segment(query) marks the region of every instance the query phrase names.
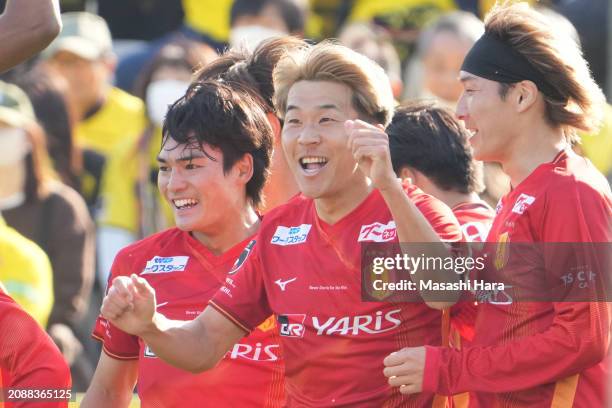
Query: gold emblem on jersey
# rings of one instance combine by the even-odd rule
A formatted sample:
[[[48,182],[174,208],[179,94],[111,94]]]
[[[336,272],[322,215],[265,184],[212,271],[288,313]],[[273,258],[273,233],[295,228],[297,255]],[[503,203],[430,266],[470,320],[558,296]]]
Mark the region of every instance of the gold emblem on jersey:
[[[494,263],[496,269],[500,270],[507,264],[509,257],[509,246],[510,238],[508,232],[505,232],[499,236],[497,245]]]
[[[260,331],[266,332],[271,330],[275,328],[276,322],[274,316],[271,316],[268,318],[262,323],[257,327]]]

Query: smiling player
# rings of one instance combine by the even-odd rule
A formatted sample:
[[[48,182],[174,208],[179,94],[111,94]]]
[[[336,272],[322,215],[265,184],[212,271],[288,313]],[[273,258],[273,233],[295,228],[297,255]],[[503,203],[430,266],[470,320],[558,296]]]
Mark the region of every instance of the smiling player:
[[[485,34],[478,40],[465,59],[461,74],[464,90],[456,112],[473,134],[470,140],[476,159],[500,162],[511,180],[513,188],[500,202],[487,240],[499,256],[487,265],[485,272],[490,274],[510,264],[511,279],[521,283],[546,279],[546,290],[558,287],[583,302],[560,296],[536,303],[521,301],[481,303],[476,323],[474,344],[459,351],[434,347],[404,349],[385,359],[385,371],[390,383],[405,393],[428,391],[447,395],[471,390],[470,407],[549,407],[554,406],[603,407],[610,328],[610,308],[594,290],[610,290],[602,285],[610,270],[593,250],[595,243],[609,243],[612,239],[612,201],[609,184],[588,160],[575,154],[570,147],[577,129],[588,131],[597,126],[604,100],[602,93],[593,80],[576,44],[565,34],[554,31],[543,17],[524,4],[496,7],[485,20]],[[545,250],[530,264],[528,254],[515,249],[512,243],[546,243]],[[575,243],[572,247],[553,243]],[[539,247],[522,245],[520,249]]]
[[[125,248],[119,253],[113,265],[111,279],[136,273],[157,289],[158,312],[171,319],[191,320],[197,317],[225,280],[226,275],[259,226],[260,221],[256,211],[267,174],[272,148],[272,130],[260,105],[236,84],[231,87],[220,82],[202,81],[191,85],[186,95],[173,104],[168,112],[163,130],[164,138],[158,158],[160,168],[158,182],[160,192],[173,207],[176,227],[154,235]],[[142,406],[182,407],[191,404],[199,406],[227,406],[228,401],[238,406],[280,407],[284,399],[283,369],[278,338],[273,331],[274,321],[264,321],[246,337],[235,344],[220,363],[212,370],[197,376],[170,366],[157,357],[142,339],[128,334],[100,316],[93,335],[103,342],[103,352],[91,385],[83,402],[83,407],[120,407],[129,405],[136,380]]]
[[[412,186],[402,186],[393,172],[389,155],[388,139],[382,128],[391,118],[394,103],[388,79],[380,68],[366,58],[340,45],[323,43],[292,52],[281,59],[274,72],[275,100],[278,113],[284,120],[282,144],[285,155],[302,193],[265,216],[254,244],[240,268],[230,272],[225,284],[210,302],[211,306],[192,322],[184,323],[168,320],[155,311],[155,295],[145,280],[135,276],[116,278],[102,306],[102,313],[117,326],[142,337],[157,355],[174,365],[196,372],[212,368],[228,349],[241,337],[255,328],[272,313],[276,314],[285,357],[288,406],[324,407],[329,406],[372,407],[431,406],[433,394],[407,397],[389,387],[382,373],[382,358],[400,344],[440,344],[440,312],[429,308],[424,303],[400,304],[361,301],[361,243],[368,242],[426,241],[433,239],[422,231],[429,231],[437,239],[455,241],[461,238],[460,229],[449,208]],[[414,223],[404,224],[398,222],[408,206],[420,214]]]

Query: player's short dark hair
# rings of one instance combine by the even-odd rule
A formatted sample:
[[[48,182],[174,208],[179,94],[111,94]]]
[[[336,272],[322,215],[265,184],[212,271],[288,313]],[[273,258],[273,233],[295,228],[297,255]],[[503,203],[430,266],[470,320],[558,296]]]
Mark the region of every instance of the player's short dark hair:
[[[266,112],[274,112],[273,98],[274,90],[272,76],[274,68],[282,56],[288,52],[306,46],[304,41],[295,37],[288,36],[269,39],[258,45],[252,53],[242,48],[232,48],[213,61],[205,65],[196,72],[194,77],[196,81],[213,80],[222,80],[230,85],[235,84],[245,87],[252,91],[255,96],[260,99]]]
[[[185,95],[172,104],[167,113],[163,128],[162,147],[170,137],[178,143],[190,145],[196,143],[205,153],[204,144],[220,149],[223,155],[223,168],[226,173],[246,154],[253,156],[253,175],[246,186],[246,193],[256,207],[262,202],[262,189],[268,176],[273,144],[273,131],[260,104],[254,100],[248,91],[236,85],[230,86],[218,81],[197,81],[190,86]]]
[[[399,175],[402,168],[407,167],[417,170],[426,176],[440,188],[447,191],[455,191],[467,194],[482,189],[477,174],[476,167],[468,141],[469,135],[467,131],[454,116],[451,111],[432,102],[419,101],[407,103],[398,108],[386,130],[389,137],[391,158],[394,171]]]
[[[271,5],[278,10],[288,29],[289,33],[295,33],[304,31],[306,16],[306,10],[299,0],[235,0],[230,11],[230,26],[233,26],[237,18],[244,16],[258,16],[266,6]]]

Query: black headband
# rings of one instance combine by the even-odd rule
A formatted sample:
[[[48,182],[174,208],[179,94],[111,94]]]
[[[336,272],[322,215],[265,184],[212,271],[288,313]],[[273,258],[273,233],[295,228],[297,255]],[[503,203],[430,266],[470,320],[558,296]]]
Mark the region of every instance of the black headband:
[[[468,53],[462,65],[461,70],[483,78],[502,83],[516,83],[525,80],[529,80],[535,83],[539,91],[553,99],[561,101],[565,99],[546,80],[543,74],[538,71],[531,65],[527,59],[493,34],[485,32],[476,42]]]

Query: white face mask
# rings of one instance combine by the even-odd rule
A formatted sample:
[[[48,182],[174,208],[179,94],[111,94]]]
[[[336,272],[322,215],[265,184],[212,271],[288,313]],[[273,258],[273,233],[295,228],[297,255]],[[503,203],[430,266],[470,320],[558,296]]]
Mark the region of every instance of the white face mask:
[[[184,95],[189,86],[189,82],[172,79],[166,79],[155,81],[150,83],[147,89],[146,105],[149,117],[156,126],[161,127],[169,106]]]
[[[257,25],[250,25],[246,26],[242,26],[231,29],[229,41],[231,47],[245,47],[247,51],[251,52],[264,40],[274,37],[282,37],[287,35],[287,33],[280,31]]]
[[[31,146],[26,134],[25,130],[18,128],[2,128],[0,131],[0,166],[5,166],[14,165],[22,161],[31,149]]]

